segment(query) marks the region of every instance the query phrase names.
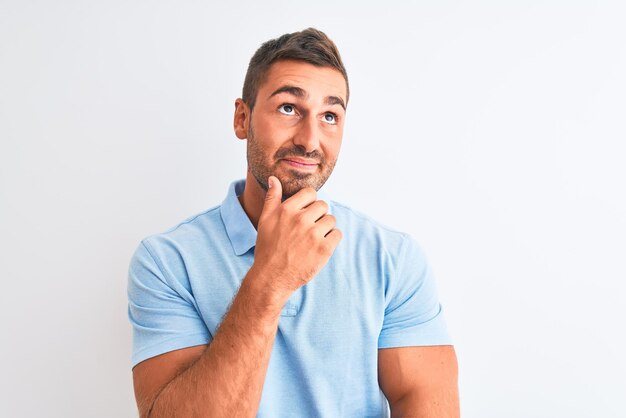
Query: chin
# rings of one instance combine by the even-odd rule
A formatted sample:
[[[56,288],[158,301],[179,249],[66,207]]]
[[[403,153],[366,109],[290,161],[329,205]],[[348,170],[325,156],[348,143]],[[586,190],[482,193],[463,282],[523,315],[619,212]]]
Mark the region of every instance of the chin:
[[[312,188],[318,191],[322,186],[326,182],[312,176],[302,177],[299,176],[295,178],[289,178],[284,181],[281,178],[281,183],[283,186],[283,195],[288,197],[293,195],[299,191],[305,188]]]

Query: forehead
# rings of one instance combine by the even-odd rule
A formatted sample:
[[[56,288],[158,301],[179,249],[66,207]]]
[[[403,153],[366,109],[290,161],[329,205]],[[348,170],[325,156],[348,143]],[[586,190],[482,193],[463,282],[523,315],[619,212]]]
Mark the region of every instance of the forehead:
[[[341,72],[331,67],[322,67],[299,61],[284,60],[276,62],[271,65],[262,84],[259,89],[259,99],[267,99],[272,92],[281,87],[286,86],[292,86],[299,87],[306,91],[310,96],[318,96],[322,97],[333,96],[337,96],[342,98],[344,102],[346,101],[347,89],[346,82]]]

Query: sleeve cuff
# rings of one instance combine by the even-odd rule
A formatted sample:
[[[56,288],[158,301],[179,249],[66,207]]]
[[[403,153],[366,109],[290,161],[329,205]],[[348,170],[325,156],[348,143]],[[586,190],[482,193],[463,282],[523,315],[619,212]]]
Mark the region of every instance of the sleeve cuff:
[[[400,330],[381,332],[378,341],[378,348],[388,348],[410,346],[424,346],[453,345],[452,339],[448,332],[442,310],[437,315],[428,321],[420,324],[404,328]]]
[[[177,337],[145,347],[133,353],[131,361],[133,369],[138,363],[161,354],[176,350],[194,346],[208,344],[210,340],[207,334],[203,333],[196,334],[182,337]]]

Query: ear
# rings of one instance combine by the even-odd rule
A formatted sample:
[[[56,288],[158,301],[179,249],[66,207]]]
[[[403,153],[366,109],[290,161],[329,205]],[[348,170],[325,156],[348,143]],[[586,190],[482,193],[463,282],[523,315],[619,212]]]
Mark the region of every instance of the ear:
[[[234,130],[237,138],[242,139],[246,139],[249,125],[250,121],[251,113],[249,108],[247,104],[240,98],[235,100],[234,125]]]

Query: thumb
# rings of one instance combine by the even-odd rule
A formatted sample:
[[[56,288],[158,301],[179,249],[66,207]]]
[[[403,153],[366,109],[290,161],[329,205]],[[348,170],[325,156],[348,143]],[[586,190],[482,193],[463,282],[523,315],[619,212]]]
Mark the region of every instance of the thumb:
[[[279,179],[273,175],[268,178],[268,190],[266,194],[264,203],[263,212],[270,212],[277,208],[282,202],[282,185]]]

